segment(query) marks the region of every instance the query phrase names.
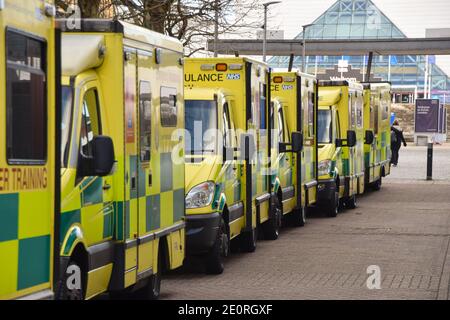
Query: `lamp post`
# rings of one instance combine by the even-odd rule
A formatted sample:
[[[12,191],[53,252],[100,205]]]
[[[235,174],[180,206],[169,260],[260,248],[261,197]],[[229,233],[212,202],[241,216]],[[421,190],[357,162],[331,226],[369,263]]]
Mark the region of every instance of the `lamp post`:
[[[306,29],[311,26],[312,26],[312,24],[302,25],[303,33],[302,52],[302,72],[306,73],[306,69],[305,71],[306,65],[306,60],[305,62],[306,56]]]
[[[266,62],[266,55],[267,47],[266,49],[267,43],[267,16],[268,6],[276,4],[281,3],[281,1],[271,1],[263,4],[264,8],[264,28],[263,47],[263,62]]]
[[[219,0],[215,0],[215,15],[214,34],[214,57],[218,57],[217,47],[218,37],[219,11]]]

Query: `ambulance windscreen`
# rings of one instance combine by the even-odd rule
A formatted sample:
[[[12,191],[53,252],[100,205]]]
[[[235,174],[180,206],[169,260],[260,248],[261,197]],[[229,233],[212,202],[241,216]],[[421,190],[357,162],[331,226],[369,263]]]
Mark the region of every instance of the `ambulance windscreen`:
[[[70,138],[70,129],[72,124],[73,92],[73,88],[66,86],[62,86],[62,111],[61,134],[61,168],[67,168],[68,157]]]
[[[318,113],[318,143],[324,144],[328,144],[331,143],[332,139],[332,127],[331,110],[319,110]]]
[[[205,153],[216,153],[217,145],[217,131],[218,126],[217,113],[217,103],[213,100],[185,100],[185,125],[187,133],[185,138],[186,144],[186,155],[201,155]]]

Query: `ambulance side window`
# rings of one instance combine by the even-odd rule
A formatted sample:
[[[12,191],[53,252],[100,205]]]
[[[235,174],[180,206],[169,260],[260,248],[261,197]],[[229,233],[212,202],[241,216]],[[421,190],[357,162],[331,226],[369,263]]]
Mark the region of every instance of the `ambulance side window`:
[[[82,117],[81,125],[80,144],[80,153],[85,157],[93,157],[92,142],[94,137],[101,134],[101,126],[99,114],[98,103],[98,94],[96,89],[91,89],[86,92],[83,100]]]
[[[174,88],[165,87],[161,87],[161,96],[160,109],[161,125],[164,127],[177,127],[177,90]]]
[[[363,126],[363,100],[361,95],[357,97],[356,98],[356,110],[357,114],[356,116],[357,122],[357,126],[358,128],[362,128]]]
[[[339,113],[340,112],[336,111],[336,117],[335,134],[336,138],[339,139],[341,138],[340,129],[340,122]]]
[[[266,84],[260,84],[260,129],[267,129],[266,124],[266,102],[267,88]]]
[[[308,95],[308,133],[309,137],[313,137],[314,135],[314,121],[315,123],[314,115],[315,95],[313,92],[309,92]]]
[[[281,107],[278,112],[278,136],[279,142],[286,142],[285,140],[284,123],[284,117],[283,110]]]
[[[150,82],[146,81],[141,81],[139,91],[139,107],[140,129],[140,152],[141,162],[147,162],[151,160],[151,108],[152,104],[151,103],[152,99]]]
[[[231,125],[230,118],[228,102],[226,102],[223,107],[223,122],[224,146],[228,148],[232,147]]]
[[[6,79],[6,151],[8,163],[44,164],[47,156],[47,100],[46,61],[46,46],[44,42],[13,31],[6,30],[6,48],[7,52]]]

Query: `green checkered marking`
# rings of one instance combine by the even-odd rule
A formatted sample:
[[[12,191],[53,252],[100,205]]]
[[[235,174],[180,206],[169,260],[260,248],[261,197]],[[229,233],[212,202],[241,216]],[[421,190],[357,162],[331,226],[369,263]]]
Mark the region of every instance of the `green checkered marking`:
[[[30,287],[49,282],[50,276],[50,235],[45,235],[45,236],[30,238],[19,240],[19,259],[18,282],[17,286],[19,291]]]
[[[82,183],[81,188],[83,189],[86,185],[90,185],[83,191],[82,196],[82,206],[84,206],[102,203],[103,201],[103,191],[102,187],[103,183],[103,179],[101,178],[93,178],[91,177]]]
[[[0,197],[0,222],[0,242],[5,241],[14,240],[18,238],[18,224],[19,198],[19,194],[2,194]]]
[[[185,202],[184,189],[178,189],[173,192],[173,221],[176,222],[180,221],[184,217],[185,209]]]
[[[81,225],[81,215],[80,210],[74,210],[68,212],[62,213],[61,217],[60,228],[60,242],[62,243],[66,234],[71,226],[76,223],[80,223]]]
[[[161,206],[160,195],[158,194],[159,195],[154,195],[146,197],[146,230],[147,232],[159,229],[161,221],[160,220],[161,210]],[[183,202],[184,200],[184,194],[183,196]]]
[[[350,159],[343,159],[343,166],[344,176],[348,176],[350,175],[349,160]]]
[[[161,184],[161,192],[172,191],[173,187],[173,164],[172,160],[171,153],[162,153],[160,156],[160,164],[161,168],[160,172],[161,176],[160,178]]]
[[[123,209],[124,203],[122,202],[117,202],[113,205],[115,205],[115,218],[117,222],[115,233],[115,238],[118,240],[123,240],[123,226],[124,228],[123,219],[123,213],[124,215]]]
[[[113,219],[114,215],[114,207],[112,207],[109,204],[107,205],[111,207],[109,209],[104,208],[103,223],[103,238],[108,238],[112,236]]]
[[[370,165],[370,152],[366,152],[365,155],[365,166],[367,169]]]

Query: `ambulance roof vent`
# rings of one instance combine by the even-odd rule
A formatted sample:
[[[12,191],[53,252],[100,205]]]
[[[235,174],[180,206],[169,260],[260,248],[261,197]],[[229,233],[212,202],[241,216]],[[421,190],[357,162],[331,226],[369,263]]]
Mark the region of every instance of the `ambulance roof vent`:
[[[62,37],[62,74],[65,76],[74,76],[79,74],[82,72],[90,69],[99,67],[103,62],[106,51],[104,36],[100,35],[74,34],[64,34]]]

